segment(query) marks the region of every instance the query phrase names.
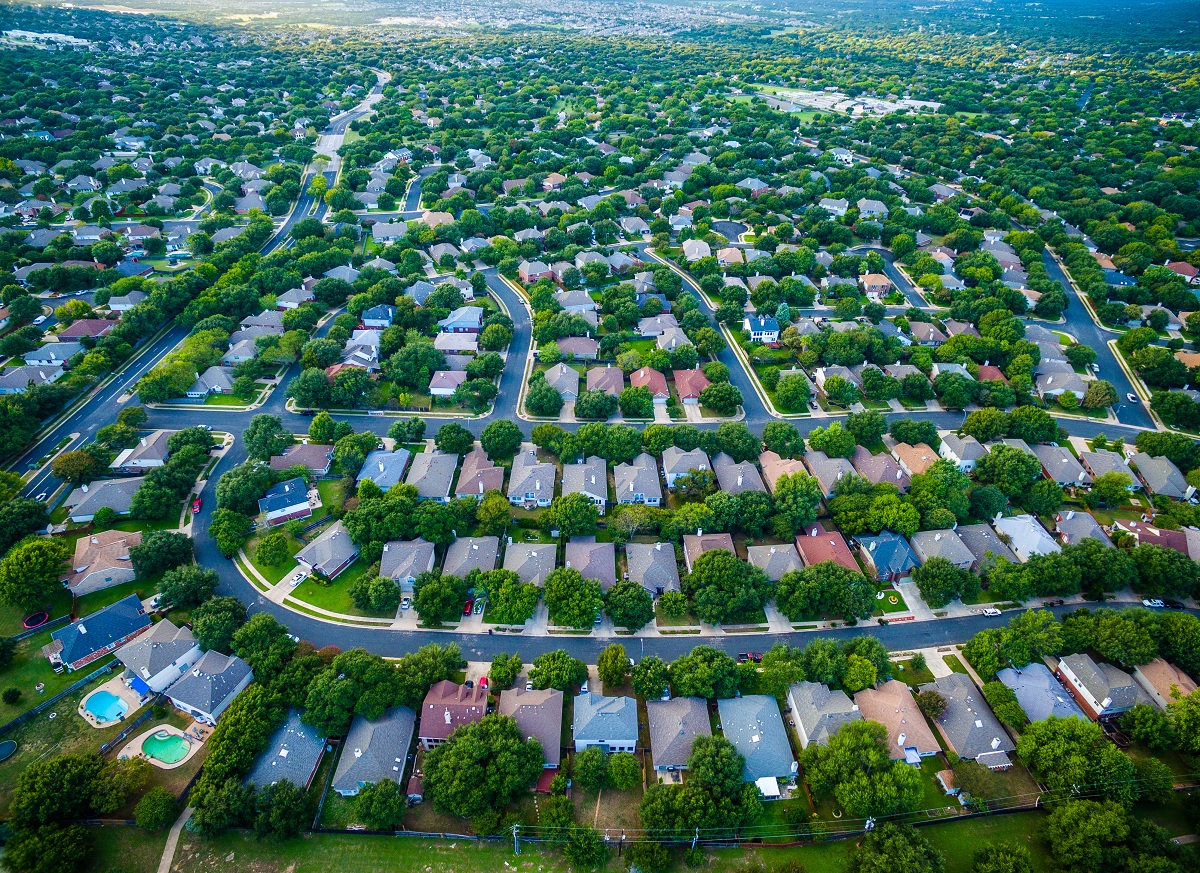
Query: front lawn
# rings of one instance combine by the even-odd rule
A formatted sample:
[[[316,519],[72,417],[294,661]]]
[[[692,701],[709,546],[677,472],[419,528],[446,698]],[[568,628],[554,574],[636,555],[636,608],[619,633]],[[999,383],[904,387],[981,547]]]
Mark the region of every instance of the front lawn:
[[[319,609],[360,617],[392,617],[392,613],[380,613],[361,610],[354,603],[350,596],[349,591],[352,585],[365,574],[369,565],[360,557],[341,574],[327,585],[318,584],[311,576],[307,578],[290,593],[292,597]]]
[[[883,591],[884,597],[876,600],[877,608],[875,615],[883,614],[905,612],[909,609],[902,595],[897,591],[893,589],[887,589]],[[891,602],[894,598],[895,603]]]

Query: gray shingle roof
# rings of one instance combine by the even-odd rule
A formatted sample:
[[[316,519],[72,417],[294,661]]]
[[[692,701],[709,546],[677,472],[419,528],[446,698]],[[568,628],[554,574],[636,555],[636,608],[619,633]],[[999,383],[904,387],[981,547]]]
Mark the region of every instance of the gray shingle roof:
[[[774,697],[763,695],[747,695],[740,698],[722,699],[717,701],[723,733],[745,759],[744,781],[753,782],[765,777],[787,778],[794,774],[796,765],[782,720],[778,704]]]
[[[535,500],[553,500],[556,470],[553,464],[538,461],[535,450],[523,448],[513,460],[508,488],[508,496],[510,500],[523,500],[531,493]]]
[[[133,497],[142,484],[143,477],[134,477],[121,479],[103,480],[75,489],[69,496],[66,502],[70,509],[70,517],[82,519],[93,515],[102,507],[110,507],[118,513],[129,513],[132,503]]]
[[[785,573],[802,569],[803,565],[796,547],[790,543],[785,544],[748,546],[747,551],[747,559],[749,563],[763,570],[767,577],[773,581],[779,581]]]
[[[578,570],[585,579],[591,579],[599,582],[605,592],[614,585],[616,580],[615,563],[615,548],[613,542],[597,542],[594,537],[572,537],[565,546],[565,559],[566,565]]]
[[[713,457],[713,468],[722,491],[736,495],[750,491],[758,491],[765,492],[766,488],[757,467],[751,462],[736,462],[727,454],[722,452]]]
[[[1152,456],[1144,452],[1138,452],[1133,456],[1132,460],[1147,488],[1152,494],[1161,495],[1182,500],[1188,496],[1190,488],[1185,478],[1176,465],[1165,457]]]
[[[977,564],[988,561],[987,556],[989,552],[993,555],[992,561],[998,558],[1003,558],[1013,563],[1018,563],[1018,558],[1007,545],[999,538],[991,527],[984,523],[969,525],[961,525],[954,531],[958,536],[960,540],[971,552]]]
[[[630,463],[623,463],[614,467],[614,478],[616,498],[618,502],[631,500],[635,494],[642,494],[645,501],[660,500],[662,495],[657,466],[653,457],[643,452]]]
[[[1119,710],[1132,707],[1138,700],[1140,689],[1130,675],[1107,663],[1097,663],[1087,654],[1073,654],[1063,657],[1060,663],[1068,668],[1095,700],[1101,702],[1109,700],[1108,709]]]
[[[366,458],[358,475],[359,482],[367,478],[385,491],[402,481],[411,455],[409,450],[402,448],[391,452],[380,450],[372,451]]]
[[[591,456],[582,462],[574,464],[564,464],[562,468],[562,494],[581,493],[608,501],[607,465],[604,459],[596,456]]]
[[[494,536],[485,536],[481,537],[459,537],[450,544],[447,550],[442,569],[444,574],[464,578],[473,570],[478,569],[485,572],[495,568],[499,550],[499,538]]]
[[[166,691],[168,697],[196,711],[213,714],[222,709],[236,692],[237,686],[252,675],[250,666],[237,656],[228,656],[214,650],[207,652]]]
[[[948,560],[957,567],[966,568],[975,562],[974,554],[963,542],[953,530],[918,531],[910,539],[910,545],[923,563],[933,557],[941,557]]]
[[[435,549],[434,545],[422,538],[409,541],[392,541],[385,544],[380,563],[380,575],[397,580],[413,579],[432,568]]]
[[[297,560],[328,575],[359,552],[341,521],[337,521],[296,554]]]
[[[398,783],[402,781],[408,751],[411,745],[415,726],[415,713],[411,708],[400,706],[389,710],[379,719],[369,720],[360,715],[355,717],[342,745],[342,750],[332,784],[333,789],[342,793],[358,791],[362,786],[388,780]]]
[[[258,502],[259,512],[268,513],[285,509],[308,502],[308,488],[304,479],[300,477],[294,477],[271,487]]]
[[[1031,722],[1038,722],[1053,716],[1060,718],[1075,717],[1086,719],[1085,715],[1068,692],[1048,668],[1040,662],[1033,662],[1017,670],[1008,666],[997,672],[997,679],[1014,691],[1018,702]]]
[[[1100,524],[1090,513],[1078,510],[1059,515],[1056,519],[1056,530],[1068,544],[1076,544],[1087,538],[1092,538],[1097,540],[1108,547],[1114,546]]]
[[[144,680],[148,680],[194,649],[197,645],[189,627],[178,627],[168,620],[163,620],[117,651],[116,658],[131,672]]]
[[[607,697],[591,691],[577,696],[574,700],[573,725],[573,735],[576,742],[595,743],[603,741],[611,745],[631,745],[636,743],[638,735],[636,701],[629,697]]]
[[[541,585],[555,566],[557,555],[557,546],[553,544],[527,544],[515,542],[506,547],[503,568],[517,573],[523,582]]]
[[[842,690],[833,690],[821,683],[804,681],[791,686],[789,696],[797,726],[802,729],[802,737],[807,738],[802,744],[806,749],[809,744],[824,745],[847,722],[860,721],[863,717],[851,699]]]
[[[625,545],[629,578],[651,592],[680,591],[680,584],[675,549],[672,543],[631,543]]]
[[[1015,750],[1015,745],[989,707],[981,692],[967,676],[959,673],[952,673],[924,686],[921,690],[932,689],[941,694],[947,703],[946,711],[937,721],[953,750],[962,758],[971,760],[990,752],[1010,752]]]
[[[708,456],[700,448],[685,452],[674,446],[669,446],[662,454],[663,470],[669,482],[673,475],[683,475],[692,469],[709,470],[711,466]]]
[[[417,488],[418,496],[425,499],[438,499],[443,500],[448,497],[451,485],[458,462],[458,456],[435,452],[417,452],[412,461],[406,482]]]
[[[653,768],[686,768],[695,738],[712,735],[706,701],[695,697],[678,697],[667,700],[646,700]]]
[[[1074,455],[1066,448],[1056,445],[1039,444],[1031,447],[1031,451],[1039,460],[1044,470],[1053,481],[1061,485],[1091,485],[1092,477]]]
[[[293,710],[284,724],[280,726],[272,736],[266,750],[260,757],[246,778],[246,782],[262,787],[285,779],[302,788],[308,785],[315,771],[325,747],[325,740],[319,736],[316,730],[302,723],[299,711]]]

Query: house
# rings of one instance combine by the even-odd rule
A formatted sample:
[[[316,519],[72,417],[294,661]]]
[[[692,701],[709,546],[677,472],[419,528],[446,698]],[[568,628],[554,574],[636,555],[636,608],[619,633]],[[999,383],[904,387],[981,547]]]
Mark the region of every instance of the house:
[[[805,565],[811,566],[830,561],[852,572],[861,573],[861,569],[845,539],[840,532],[828,530],[820,523],[813,523],[794,539],[796,547]]]
[[[639,319],[638,326],[639,335],[643,338],[656,338],[668,330],[680,328],[678,322],[674,315],[670,313],[660,313],[660,314]]]
[[[777,319],[769,316],[747,315],[743,321],[742,329],[748,333],[752,342],[758,342],[773,347],[777,347],[779,343],[780,327]]]
[[[263,514],[268,527],[282,524],[295,519],[311,517],[312,508],[308,495],[308,485],[302,477],[295,477],[272,486],[258,502],[259,512]]]
[[[1189,556],[1188,534],[1183,531],[1162,529],[1151,524],[1121,519],[1114,519],[1111,528],[1114,534],[1119,531],[1129,534],[1140,544],[1150,544],[1172,549]]]
[[[902,760],[919,767],[921,758],[932,756],[940,752],[941,747],[918,707],[909,687],[897,679],[892,679],[874,688],[865,689],[854,695],[854,701],[865,720],[877,722],[887,728],[889,755],[892,760]]]
[[[513,459],[510,475],[507,496],[512,504],[518,506],[523,505],[545,507],[550,505],[554,496],[556,469],[554,464],[538,461],[535,448],[522,448]]]
[[[819,390],[825,394],[826,381],[836,376],[843,379],[861,389],[861,379],[852,371],[848,368],[840,365],[831,365],[825,367],[815,368],[814,373],[815,380]]]
[[[350,566],[358,556],[359,552],[358,548],[351,539],[340,519],[324,531],[296,554],[296,561],[313,573],[319,573],[329,579],[333,579]]]
[[[449,680],[441,680],[432,686],[422,702],[420,714],[419,741],[423,749],[427,751],[445,742],[457,727],[466,724],[479,723],[487,713],[488,689],[457,684]]]
[[[596,312],[599,308],[598,303],[585,291],[576,289],[555,292],[554,298],[564,312],[581,314],[587,312]]]
[[[695,239],[689,239],[682,242],[682,250],[686,260],[690,263],[712,256],[711,248],[706,241]]]
[[[75,342],[48,342],[36,349],[28,352],[24,356],[24,363],[30,367],[44,368],[65,367],[76,354],[87,351],[81,343]]]
[[[433,373],[430,383],[429,391],[432,396],[453,397],[459,386],[467,381],[467,373],[462,370],[441,370]]]
[[[857,201],[856,205],[859,211],[860,218],[867,219],[886,218],[889,213],[888,207],[879,200],[862,198]]]
[[[624,372],[618,367],[606,366],[587,370],[586,391],[601,391],[612,396],[618,396],[624,388]]]
[[[1016,750],[1015,745],[985,700],[982,693],[967,675],[953,672],[921,687],[921,691],[932,690],[940,694],[946,702],[946,709],[935,721],[951,749],[962,759],[974,761],[993,770],[1005,770],[1013,765],[1007,754]]]
[[[519,277],[523,283],[530,284],[542,278],[553,278],[553,274],[548,265],[540,261],[534,261],[522,260],[518,266],[518,273]]]
[[[455,497],[482,497],[487,491],[502,490],[504,479],[504,469],[494,464],[488,457],[482,448],[475,448],[464,457],[455,491]]]
[[[333,455],[333,446],[310,442],[290,445],[283,450],[282,454],[271,457],[270,462],[271,469],[277,471],[286,471],[296,467],[302,467],[314,476],[323,476],[329,473]]]
[[[1062,512],[1055,514],[1056,530],[1064,545],[1074,545],[1088,538],[1094,539],[1111,548],[1113,544],[1098,521],[1088,512],[1081,510],[1070,510],[1064,513]]]
[[[876,536],[858,536],[859,550],[867,570],[867,574],[881,581],[895,582],[911,574],[912,570],[920,565],[920,560],[907,541],[900,535],[886,530]]]
[[[315,301],[315,296],[312,290],[305,288],[302,286],[284,292],[276,297],[276,308],[279,310],[292,310],[297,309],[305,303]]]
[[[1064,447],[1057,445],[1038,444],[1030,447],[1030,451],[1038,458],[1045,476],[1062,487],[1079,486],[1090,486],[1093,480],[1090,474],[1070,451]]]
[[[395,317],[396,307],[389,305],[378,305],[364,310],[361,316],[363,327],[369,329],[385,329],[391,326]]]
[[[437,322],[442,333],[481,333],[484,311],[481,307],[471,306],[463,306],[454,310],[445,318]]]
[[[978,573],[995,564],[996,560],[1002,558],[1012,563],[1019,563],[1018,558],[1004,541],[1000,539],[992,528],[986,522],[969,525],[960,525],[952,531],[973,556],[973,567]]]
[[[478,352],[478,334],[466,333],[438,333],[434,339],[434,349],[449,355],[455,355],[474,354]]]
[[[544,374],[546,383],[559,392],[564,401],[573,402],[578,398],[579,391],[580,375],[578,371],[569,365],[560,362],[546,370]]]
[[[421,537],[411,541],[394,540],[384,544],[380,562],[379,576],[395,580],[405,594],[412,595],[416,577],[433,569],[435,560],[435,546]]]
[[[681,328],[674,327],[667,329],[661,334],[656,337],[656,348],[670,352],[674,351],[681,346],[687,345],[691,345],[691,340]]]
[[[681,476],[689,474],[692,470],[710,470],[710,463],[707,454],[701,449],[697,448],[686,452],[674,446],[670,446],[662,452],[662,460],[663,474],[668,488],[675,487],[676,480]]]
[[[625,545],[627,571],[625,575],[630,580],[639,584],[653,596],[659,596],[668,591],[680,591],[680,583],[677,562],[673,544],[660,542],[652,543],[639,543],[631,542]]]
[[[759,457],[759,465],[762,471],[762,476],[769,491],[773,494],[780,478],[785,475],[794,475],[800,473],[808,475],[802,461],[789,458],[783,458],[775,452],[768,450],[761,453]]]
[[[1165,709],[1170,703],[1190,695],[1197,690],[1197,683],[1181,669],[1161,658],[1156,658],[1147,663],[1134,668],[1133,678],[1160,709]]]
[[[413,458],[405,482],[417,489],[419,499],[429,499],[444,503],[448,502],[455,471],[458,465],[458,456],[435,451],[417,453]]]
[[[844,691],[832,689],[821,683],[803,681],[790,686],[787,698],[801,748],[806,749],[810,744],[827,745],[830,738],[837,733],[844,724],[862,720],[863,716],[858,708]]]
[[[975,565],[975,555],[959,538],[954,530],[930,530],[928,531],[919,531],[910,538],[910,544],[922,564],[935,557],[944,558],[957,568],[963,570],[970,570]]]
[[[110,465],[111,469],[119,470],[130,473],[135,473],[163,466],[170,454],[169,439],[177,431],[157,430],[147,436],[141,437],[136,445],[121,452]]]
[[[569,538],[565,548],[565,566],[577,570],[584,578],[598,581],[603,591],[607,591],[616,583],[615,554],[615,545],[611,542],[597,542],[595,536],[578,536]]]
[[[824,498],[828,499],[832,497],[837,483],[845,476],[855,475],[858,473],[847,458],[831,458],[821,451],[809,451],[805,455],[803,460],[809,471],[819,482]]]
[[[442,574],[464,579],[474,570],[485,572],[495,569],[499,552],[499,538],[495,536],[483,536],[479,537],[458,537],[448,546],[442,568]]]
[[[661,502],[662,494],[657,466],[653,457],[644,451],[630,463],[623,463],[614,467],[614,489],[616,502],[623,504],[643,504],[657,507]]]
[[[7,370],[0,375],[0,395],[4,395],[24,393],[30,386],[38,386],[55,382],[63,375],[64,371],[62,367],[48,367],[44,368],[36,367],[18,366]]]
[[[399,448],[391,452],[381,449],[377,449],[368,454],[358,474],[358,482],[370,480],[385,492],[403,480],[411,455],[409,449]]]
[[[291,710],[286,721],[273,734],[264,752],[259,758],[246,778],[245,782],[262,788],[285,780],[307,791],[325,749],[325,740],[312,728],[303,724],[299,710]]]
[[[221,357],[221,363],[227,367],[235,367],[240,364],[254,360],[257,354],[257,347],[255,341],[251,339],[243,339],[231,345],[227,352]]]
[[[779,780],[794,780],[799,766],[793,755],[777,702],[774,697],[766,695],[746,695],[742,697],[718,700],[718,709],[723,733],[745,760],[743,781],[755,783],[766,800],[780,797]]]
[[[108,307],[111,312],[126,312],[148,299],[148,295],[140,291],[135,290],[126,295],[110,297]]]
[[[762,570],[771,581],[778,582],[786,573],[802,569],[803,565],[796,547],[788,543],[779,545],[754,545],[747,548],[747,561]]]
[[[336,279],[352,284],[356,281],[359,275],[359,271],[348,265],[341,265],[325,271],[323,275],[325,278]]]
[[[1193,285],[1200,284],[1200,269],[1193,265],[1185,261],[1175,261],[1166,263],[1166,268],[1171,271],[1184,278],[1187,283]]]
[[[332,789],[344,797],[356,796],[363,787],[388,781],[401,784],[414,733],[416,716],[412,709],[400,705],[387,710],[379,719],[371,720],[356,714],[342,744],[342,749],[331,785]]]
[[[597,508],[600,515],[604,514],[608,498],[607,465],[603,458],[591,456],[584,461],[572,464],[562,464],[562,494],[580,493],[588,497]]]
[[[910,477],[924,473],[938,461],[939,457],[935,451],[924,443],[912,445],[900,441],[892,449],[892,454],[896,459],[901,469]]]
[[[687,769],[694,741],[699,737],[710,737],[712,733],[706,701],[696,697],[678,697],[665,700],[646,700],[646,707],[650,740],[652,768],[657,772],[674,772]]]
[[[1057,398],[1069,390],[1080,399],[1087,392],[1088,383],[1075,373],[1044,373],[1036,376],[1035,385],[1035,390],[1042,398]]]
[[[392,223],[386,223],[378,222],[373,225],[371,229],[372,237],[374,241],[385,245],[403,239],[407,233],[407,222],[403,221],[399,221]]]
[[[41,649],[57,672],[64,667],[70,672],[81,668],[123,646],[150,628],[151,620],[145,611],[137,594],[133,593],[97,612],[79,619],[64,627],[51,631],[51,641]]]
[[[554,570],[557,558],[557,546],[553,544],[529,544],[514,542],[506,547],[503,565],[503,569],[515,572],[523,583],[542,585],[549,574]]]
[[[708,551],[717,550],[724,550],[736,555],[736,549],[731,535],[727,533],[715,533],[707,534],[698,532],[697,534],[688,534],[683,536],[683,549],[686,568],[688,573],[692,572],[695,562],[701,554]]]
[[[204,724],[215,725],[222,714],[234,700],[253,680],[253,674],[249,665],[239,657],[212,650],[206,652],[165,691],[166,696],[176,708]]]
[[[509,688],[501,692],[496,710],[498,714],[510,717],[516,722],[522,736],[528,739],[536,739],[542,746],[545,769],[557,769],[561,762],[562,740],[562,721],[564,702],[563,692],[555,689],[529,690],[522,688]]]
[[[1087,716],[1094,721],[1105,720],[1121,714],[1141,702],[1149,702],[1150,698],[1130,675],[1109,664],[1102,662],[1098,664],[1087,654],[1080,653],[1064,656],[1058,663],[1055,673]]]
[[[715,256],[717,260],[718,266],[724,267],[734,264],[743,264],[745,260],[741,249],[734,247],[726,247],[718,250]]]
[[[749,177],[739,182],[736,187],[740,188],[749,192],[752,197],[757,197],[771,190],[769,186],[760,179],[753,177]]]
[[[283,314],[277,311],[265,311],[256,315],[248,316],[242,319],[239,326],[243,329],[257,327],[265,328],[269,332],[282,334],[284,330],[283,325]]]
[[[189,627],[178,627],[169,620],[165,619],[153,625],[150,629],[116,651],[115,657],[124,667],[123,679],[127,686],[138,692],[142,696],[160,693],[173,683],[201,657],[202,652]]]
[[[1012,690],[1025,714],[1031,722],[1042,721],[1050,717],[1087,719],[1085,715],[1077,705],[1072,697],[1045,664],[1035,661],[1020,668],[1005,667],[997,672],[997,680]]]
[[[1175,464],[1166,457],[1150,455],[1144,452],[1136,452],[1131,459],[1138,476],[1148,492],[1153,495],[1160,495],[1179,500],[1186,500],[1192,497],[1196,490],[1193,486],[1189,485],[1184,476]]]
[[[659,371],[647,367],[643,367],[630,374],[630,383],[632,387],[646,387],[650,392],[655,404],[665,404],[669,397],[669,393],[665,376]]]
[[[946,342],[948,338],[944,333],[931,323],[912,321],[910,325],[910,333],[914,341],[923,346],[936,346]]]
[[[75,542],[74,554],[69,575],[64,579],[64,585],[76,597],[109,588],[135,579],[137,575],[131,563],[130,549],[141,544],[142,536],[140,532],[125,532],[117,530],[109,530],[79,537]]]
[[[638,736],[637,700],[630,697],[607,697],[594,692],[585,692],[574,698],[573,727],[574,748],[577,753],[595,745],[608,753],[627,752],[632,753],[636,751]]]
[[[869,299],[877,302],[891,291],[892,286],[890,281],[886,275],[875,273],[869,273],[859,278],[864,292]]]
[[[843,198],[821,198],[817,205],[821,209],[828,213],[831,217],[844,217],[849,207],[849,201]]]
[[[1047,554],[1060,552],[1061,548],[1034,516],[1026,514],[1003,518],[998,518],[993,521],[993,526],[999,534],[1007,537],[1010,546],[1021,562],[1026,562],[1035,554]]]
[[[77,487],[67,497],[65,503],[69,510],[68,516],[71,521],[80,524],[92,521],[97,511],[102,507],[109,507],[119,514],[127,514],[131,510],[133,498],[143,481],[143,477],[101,480]]]
[[[857,472],[873,484],[887,483],[893,485],[902,493],[907,491],[911,483],[910,476],[891,455],[884,453],[874,455],[862,445],[856,447],[851,462]]]
[[[736,462],[727,454],[722,452],[712,459],[713,469],[721,490],[736,496],[748,491],[756,491],[765,492],[766,488],[756,466],[750,462]]]
[[[564,337],[557,341],[560,352],[569,360],[596,360],[599,356],[599,342],[591,337]],[[592,390],[589,383],[589,390]]]

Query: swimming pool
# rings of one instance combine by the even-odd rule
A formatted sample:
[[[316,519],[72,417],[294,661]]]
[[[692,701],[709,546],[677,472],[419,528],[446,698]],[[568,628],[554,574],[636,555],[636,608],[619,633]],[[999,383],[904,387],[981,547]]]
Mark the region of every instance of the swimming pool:
[[[100,690],[90,695],[85,704],[85,709],[97,719],[102,722],[115,721],[124,717],[128,709],[127,704],[119,697],[105,690]]]
[[[185,737],[165,731],[159,731],[145,739],[142,744],[142,750],[145,755],[166,764],[176,764],[188,755],[191,743]]]

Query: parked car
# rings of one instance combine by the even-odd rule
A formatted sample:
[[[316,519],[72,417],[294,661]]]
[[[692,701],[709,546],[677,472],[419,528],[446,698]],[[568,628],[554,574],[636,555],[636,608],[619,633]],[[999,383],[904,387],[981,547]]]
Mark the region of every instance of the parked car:
[[[1136,404],[1140,401],[1136,394],[1131,392],[1132,393],[1127,393],[1127,400],[1131,403]]]
[[[406,596],[407,597],[403,597],[401,604],[401,610],[404,611],[409,610],[411,606],[411,602],[410,598]]]
[[[474,601],[469,599],[465,603],[463,611],[463,616],[470,616],[472,612]]]
[[[202,506],[202,499],[198,497],[193,500],[192,506],[192,513],[197,515],[200,511]]]
[[[1166,604],[1161,599],[1154,598],[1150,599],[1143,599],[1141,604],[1145,607],[1150,608],[1164,608]]]
[[[40,315],[35,317],[32,321],[32,325],[39,325],[43,323],[47,320],[47,315]]]
[[[489,683],[488,677],[484,676],[479,681],[479,688],[487,690]]]
[[[1178,610],[1186,608],[1185,604],[1177,600],[1165,600],[1164,604],[1166,608]]]
[[[306,575],[302,570],[293,575],[289,581],[291,586],[296,586],[303,581]]]
[[[484,601],[481,599],[475,601],[473,612],[476,615],[481,615],[484,610]]]
[[[983,615],[991,617],[996,617],[1002,615],[1002,611],[997,608],[993,607],[988,607],[983,610]]]
[[[528,692],[534,690],[534,685],[532,681],[527,681],[524,689]]]

